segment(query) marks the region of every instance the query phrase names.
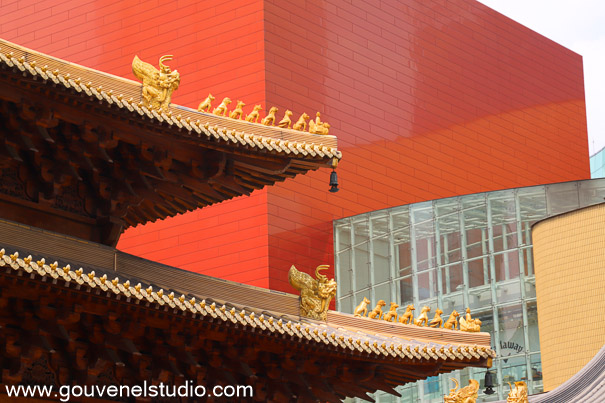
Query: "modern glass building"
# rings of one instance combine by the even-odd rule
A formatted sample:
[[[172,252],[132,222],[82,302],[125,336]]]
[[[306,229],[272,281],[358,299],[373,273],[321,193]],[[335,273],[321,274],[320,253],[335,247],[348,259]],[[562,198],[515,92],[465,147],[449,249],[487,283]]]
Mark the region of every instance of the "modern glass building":
[[[590,156],[590,162],[591,178],[595,179],[596,178],[601,178],[605,177],[605,148],[602,149]]]
[[[542,392],[542,380],[535,280],[532,256],[531,225],[544,218],[579,208],[603,202],[605,195],[605,178],[537,186],[461,196],[401,206],[359,215],[334,221],[336,276],[338,283],[337,310],[351,313],[364,296],[374,303],[381,299],[399,304],[401,314],[407,305],[413,303],[417,310],[425,305],[443,310],[444,320],[454,309],[461,313],[469,306],[473,316],[482,320],[482,331],[490,332],[498,357],[493,364],[497,386],[495,396],[482,395],[478,401],[498,400],[507,397],[509,381],[526,380],[531,394]],[[482,389],[486,369],[469,368],[455,373],[427,379],[401,388],[402,398],[386,395],[375,396],[379,402],[440,402],[453,386],[450,377],[457,377],[463,387],[470,378],[480,380]]]

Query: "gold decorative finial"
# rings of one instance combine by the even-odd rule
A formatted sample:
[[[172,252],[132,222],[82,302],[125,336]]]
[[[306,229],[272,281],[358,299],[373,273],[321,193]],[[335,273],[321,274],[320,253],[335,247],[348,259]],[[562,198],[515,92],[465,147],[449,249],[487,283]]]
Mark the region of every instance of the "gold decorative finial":
[[[394,302],[391,302],[390,305],[389,311],[385,314],[383,319],[388,322],[392,322],[393,319],[397,322],[398,315],[396,311],[396,309],[400,306]]]
[[[292,111],[288,110],[286,110],[283,119],[278,123],[278,127],[285,128],[290,128],[291,124],[291,120],[290,118],[292,115]]]
[[[427,315],[431,308],[427,306],[423,306],[421,313],[418,317],[414,322],[415,325],[420,326],[426,326],[428,322],[428,315]]]
[[[459,323],[460,326],[460,330],[468,332],[479,332],[480,330],[481,321],[478,319],[472,319],[471,317],[470,308],[466,308],[466,318],[460,318]]]
[[[199,105],[197,110],[199,111],[206,112],[210,112],[211,105],[212,101],[216,98],[210,93],[209,93],[207,98],[201,103]]]
[[[412,324],[414,323],[413,312],[415,309],[414,305],[411,304],[407,306],[405,313],[400,316],[399,321],[400,323],[405,324]]]
[[[507,398],[506,403],[528,403],[528,395],[527,384],[523,381],[517,381],[514,388],[509,382],[510,391]]]
[[[373,310],[368,314],[368,317],[372,319],[381,319],[383,314],[382,309],[382,307],[386,305],[386,302],[383,300],[378,300],[377,304]]]
[[[275,115],[278,110],[278,108],[276,107],[271,107],[269,112],[266,117],[262,119],[261,123],[268,126],[270,125],[274,125],[275,123]]]
[[[448,319],[445,323],[443,327],[445,329],[456,330],[457,326],[457,318],[459,314],[455,309],[451,314]]]
[[[241,118],[243,115],[243,106],[245,106],[245,103],[241,101],[238,100],[236,108],[230,113],[229,117],[235,119],[241,119]]]
[[[167,109],[171,102],[171,96],[173,91],[179,88],[180,80],[180,75],[176,70],[172,71],[168,66],[162,62],[172,60],[172,55],[164,55],[159,60],[159,70],[148,63],[144,62],[135,56],[132,63],[132,70],[134,75],[143,82],[142,96],[145,106],[154,109]]]
[[[301,131],[305,131],[306,129],[307,124],[306,121],[309,117],[306,113],[303,113],[299,118],[297,122],[293,125],[293,129],[296,130]]]
[[[454,378],[449,378],[455,382],[455,388],[451,389],[449,395],[444,397],[444,403],[475,403],[478,396],[479,385],[478,381],[473,379],[469,379],[469,385],[465,387],[458,390],[459,385],[457,380]]]
[[[289,281],[292,286],[301,292],[300,297],[300,303],[301,315],[309,318],[326,321],[327,319],[327,312],[331,299],[336,295],[337,282],[333,279],[328,280],[326,276],[320,273],[320,271],[326,270],[330,267],[327,265],[319,265],[315,271],[316,279],[313,279],[309,274],[298,271],[293,265],[289,271]]]
[[[367,315],[368,308],[368,304],[370,304],[370,300],[365,297],[363,297],[363,299],[361,303],[355,308],[354,312],[354,316],[359,317],[363,317]]]
[[[329,132],[330,125],[328,123],[322,122],[321,121],[320,116],[320,112],[317,112],[315,121],[311,120],[310,122],[309,120],[309,133],[316,134],[327,135]]]
[[[249,122],[254,122],[258,123],[259,115],[259,111],[262,110],[262,106],[260,105],[255,105],[252,112],[246,116],[245,120]]]
[[[443,311],[441,309],[437,308],[435,312],[434,318],[430,321],[429,325],[430,327],[439,328],[441,327],[443,323],[443,319],[441,318],[441,314],[443,314]]]
[[[228,111],[227,109],[229,104],[232,102],[230,98],[226,97],[225,97],[218,107],[214,109],[212,113],[216,115],[222,116],[226,116],[226,115]]]

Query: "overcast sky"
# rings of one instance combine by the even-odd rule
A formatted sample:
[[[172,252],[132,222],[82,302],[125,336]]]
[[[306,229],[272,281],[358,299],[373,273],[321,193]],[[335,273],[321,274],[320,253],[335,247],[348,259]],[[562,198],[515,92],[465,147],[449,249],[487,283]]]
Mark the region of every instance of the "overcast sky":
[[[583,56],[589,143],[589,149],[591,155],[605,146],[605,0],[478,0],[488,6]]]

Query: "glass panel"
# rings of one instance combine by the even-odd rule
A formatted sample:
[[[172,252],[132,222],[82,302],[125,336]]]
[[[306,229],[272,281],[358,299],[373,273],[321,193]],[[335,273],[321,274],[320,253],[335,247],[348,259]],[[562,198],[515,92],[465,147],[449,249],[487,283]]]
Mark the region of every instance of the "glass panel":
[[[444,293],[449,293],[453,291],[463,290],[463,267],[461,263],[452,265],[448,266],[442,268],[442,278],[443,284],[442,286]]]
[[[519,277],[520,274],[519,269],[519,259],[518,252],[519,251],[515,250],[510,252],[506,252],[501,254],[494,255],[494,259],[496,274],[496,281],[503,281]]]
[[[526,349],[525,347],[522,310],[521,305],[515,305],[511,306],[503,307],[498,308],[500,339],[500,358],[505,359],[509,356],[525,353]]]
[[[391,214],[393,227],[392,230],[393,232],[401,230],[407,228],[409,225],[409,215],[408,206],[406,206],[402,209],[397,209],[397,211],[394,210]]]
[[[527,371],[525,357],[526,356],[522,355],[502,360],[502,373],[503,387],[505,384],[507,388],[509,381],[512,385],[516,381],[527,381]]]
[[[369,263],[369,252],[368,254],[369,246],[367,242],[354,247],[355,263],[355,280],[356,278],[355,290],[359,290],[366,287],[370,286]]]
[[[453,293],[446,296],[443,296],[442,301],[443,301],[442,305],[443,305],[442,309],[444,313],[442,316],[445,322],[454,309],[459,313],[463,311],[464,306],[463,299],[463,295],[461,291],[457,293]]]
[[[522,262],[525,276],[532,276],[534,275],[533,264],[533,252],[532,248],[524,248],[526,249],[522,249]]]
[[[372,227],[372,237],[385,236],[388,232],[388,218],[384,212],[379,215],[374,215],[371,217]]]
[[[497,283],[496,291],[498,303],[502,303],[516,301],[521,300],[520,285],[518,281],[511,281],[504,283]]]
[[[579,196],[576,182],[570,182],[568,183],[561,183],[546,186],[547,199],[548,215],[554,215],[570,211],[579,208]]]
[[[386,312],[389,308],[389,303],[391,299],[390,294],[390,286],[387,282],[386,284],[382,284],[377,286],[374,288],[375,292],[374,296],[376,301],[381,300],[381,299],[387,302],[387,306],[382,309]]]
[[[591,181],[587,181],[579,182],[579,195],[580,207],[583,207],[595,204],[602,203],[605,192],[605,181],[601,180],[593,180]]]
[[[487,231],[485,227],[481,228],[468,229],[466,232],[467,259],[470,259],[486,255],[488,250],[488,242]]]
[[[492,301],[491,290],[490,286],[479,287],[470,289],[469,292],[470,307],[473,311],[477,309],[484,309],[490,306]]]
[[[351,264],[351,251],[347,250],[338,254],[338,262],[339,262],[336,273],[336,280],[340,289],[341,295],[345,295],[352,291]]]
[[[407,276],[400,280],[400,284],[401,302],[400,306],[406,306],[413,303],[413,293],[412,276]]]
[[[495,253],[516,248],[518,247],[517,227],[516,222],[505,224],[495,224],[492,229],[494,250]]]
[[[437,283],[436,270],[432,269],[434,270],[423,272],[418,274],[418,294],[420,300],[427,299],[433,297],[437,295]]]
[[[533,393],[538,393],[543,390],[542,385],[542,378],[543,378],[541,362],[541,358],[540,354],[533,354],[530,356],[531,370],[532,380],[534,381],[533,386]]]
[[[337,227],[338,235],[338,239],[339,241],[337,246],[336,244],[337,251],[340,251],[351,247],[350,225],[346,224],[348,225],[340,225]]]
[[[352,296],[348,296],[343,298],[339,301],[339,303],[337,309],[342,312],[348,313],[352,313],[353,309]]]
[[[396,244],[395,250],[397,251],[400,271],[399,275],[402,276],[410,275],[412,271],[412,266],[411,268],[412,260],[409,242],[407,243]]]
[[[469,281],[469,285],[471,288],[489,284],[489,273],[488,258],[481,258],[470,261],[467,262]]]
[[[380,283],[386,281],[390,278],[389,241],[385,238],[379,238],[381,239],[376,239],[372,242],[373,248],[374,279],[375,283]]]
[[[537,308],[536,301],[527,302],[528,333],[529,347],[530,352],[536,352],[540,351],[539,330],[538,325]]]
[[[353,222],[354,240],[355,245],[365,242],[369,240],[369,225],[366,217],[355,222]]]
[[[417,385],[414,382],[413,384],[409,384],[405,386],[400,386],[395,389],[401,394],[400,403],[417,403],[418,397]]]
[[[459,232],[454,232],[446,235],[442,235],[441,242],[441,249],[442,253],[441,260],[441,264],[445,264],[454,263],[462,260],[461,247],[461,238]]]
[[[440,392],[440,381],[438,376],[432,376],[434,377],[429,377],[423,382],[424,392],[424,400],[431,399],[442,399],[442,396]]]
[[[491,224],[494,226],[516,221],[516,213],[514,197],[514,190],[507,190],[500,192],[496,192],[488,194],[488,200],[491,211]]]
[[[546,195],[544,186],[539,186],[535,187],[525,188],[518,189],[518,196],[521,219],[523,221],[536,221],[546,217],[547,212],[546,203]]]

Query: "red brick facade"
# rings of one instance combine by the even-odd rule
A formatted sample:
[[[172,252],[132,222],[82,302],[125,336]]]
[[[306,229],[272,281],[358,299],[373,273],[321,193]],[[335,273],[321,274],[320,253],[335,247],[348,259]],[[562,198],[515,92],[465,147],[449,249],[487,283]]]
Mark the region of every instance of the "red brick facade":
[[[151,63],[167,52],[176,56],[171,65],[182,74],[181,88],[172,96],[175,103],[195,108],[210,92],[219,100],[226,96],[246,102],[247,110],[257,103],[292,111],[296,119],[303,111],[312,116],[320,110],[323,120],[330,123],[344,157],[338,169],[341,192],[328,194],[329,171],[314,172],[242,198],[171,219],[128,230],[118,245],[123,250],[190,270],[288,292],[287,271],[292,263],[305,270],[333,261],[332,219],[397,205],[481,191],[590,178],[581,57],[473,0],[431,1],[421,0],[380,2],[380,9],[365,1],[293,1],[261,0],[170,2],[145,1],[136,5],[120,1],[41,1],[32,6],[11,0],[0,3],[0,37],[87,66],[132,78],[130,63],[134,54]]]

